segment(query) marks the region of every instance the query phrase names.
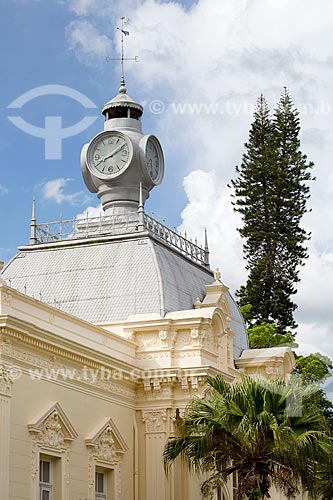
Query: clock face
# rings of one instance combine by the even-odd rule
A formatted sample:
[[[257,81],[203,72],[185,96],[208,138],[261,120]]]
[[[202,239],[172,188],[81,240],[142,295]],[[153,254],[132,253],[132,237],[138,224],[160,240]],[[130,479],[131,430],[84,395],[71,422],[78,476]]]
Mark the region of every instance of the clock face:
[[[119,132],[104,132],[93,139],[88,148],[87,155],[87,165],[93,170],[95,174],[99,174],[103,177],[115,177],[122,173],[129,164],[132,157],[132,148],[130,142],[124,135]]]
[[[157,139],[153,137],[149,137],[146,144],[146,163],[148,172],[151,179],[155,184],[159,183],[162,179],[161,178],[163,174],[162,170],[163,168],[163,155],[160,144]]]

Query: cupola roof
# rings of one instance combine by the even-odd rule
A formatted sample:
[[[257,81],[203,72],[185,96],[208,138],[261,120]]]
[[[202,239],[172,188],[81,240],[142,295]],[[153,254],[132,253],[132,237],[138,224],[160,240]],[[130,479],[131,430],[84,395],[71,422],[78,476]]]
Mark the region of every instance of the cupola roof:
[[[106,115],[111,109],[113,110],[117,108],[130,108],[138,110],[138,115],[142,117],[143,111],[143,107],[138,103],[130,96],[127,93],[124,79],[122,78],[120,87],[118,95],[109,101],[103,106],[102,111],[103,115]]]

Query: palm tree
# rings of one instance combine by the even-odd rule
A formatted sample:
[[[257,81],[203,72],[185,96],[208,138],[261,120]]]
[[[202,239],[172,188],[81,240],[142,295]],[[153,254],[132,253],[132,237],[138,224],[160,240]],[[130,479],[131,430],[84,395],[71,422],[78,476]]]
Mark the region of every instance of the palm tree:
[[[219,375],[213,378],[208,376],[208,389],[202,398],[196,397],[189,404],[186,415],[180,426],[180,436],[169,439],[164,450],[164,461],[166,472],[178,456],[182,456],[190,467],[199,472],[208,472],[208,478],[202,485],[202,494],[206,496],[224,483],[231,474],[238,473],[237,496],[238,500],[270,497],[269,492],[272,485],[283,491],[287,498],[292,498],[301,486],[309,492],[310,498],[315,495],[316,486],[315,477],[318,462],[326,463],[329,458],[331,444],[323,415],[315,405],[309,403],[311,396],[309,391],[293,383],[286,385],[280,381],[256,379],[244,377],[231,386]]]
[[[331,459],[323,464],[319,465],[317,473],[318,490],[317,491],[318,495],[321,500],[333,500],[333,456],[331,456]]]

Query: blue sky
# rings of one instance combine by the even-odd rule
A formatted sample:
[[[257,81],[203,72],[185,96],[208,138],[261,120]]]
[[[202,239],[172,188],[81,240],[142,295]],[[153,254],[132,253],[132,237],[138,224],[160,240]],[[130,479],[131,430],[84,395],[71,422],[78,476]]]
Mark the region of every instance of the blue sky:
[[[1,167],[0,190],[0,213],[2,228],[0,246],[0,259],[6,261],[15,253],[16,247],[28,241],[31,198],[36,195],[38,221],[58,220],[60,213],[68,218],[98,205],[96,198],[87,191],[81,177],[79,158],[81,147],[103,128],[103,119],[99,111],[104,103],[117,93],[119,82],[119,65],[105,60],[106,55],[119,56],[119,38],[116,26],[121,15],[131,18],[125,49],[128,56],[138,55],[140,63],[129,63],[126,72],[128,93],[144,105],[143,128],[146,133],[156,133],[165,151],[166,171],[164,183],[153,191],[146,207],[171,226],[177,225],[200,240],[206,226],[209,234],[212,267],[220,266],[223,281],[234,291],[246,280],[245,264],[242,258],[242,244],[236,230],[240,223],[230,204],[230,190],[225,186],[235,175],[235,165],[240,163],[257,96],[263,92],[272,110],[278,100],[283,87],[287,86],[300,112],[302,149],[315,164],[316,181],[311,187],[310,212],[303,220],[304,227],[313,233],[309,248],[310,257],[301,272],[296,318],[300,325],[298,339],[304,352],[320,351],[333,357],[333,310],[332,306],[333,286],[333,176],[331,164],[333,153],[333,31],[333,5],[330,0],[205,0],[190,2],[147,0],[0,0],[0,33],[2,50],[0,136]],[[73,125],[86,116],[98,116],[94,124],[79,134],[64,140],[61,160],[45,160],[44,141],[20,130],[7,118],[15,114],[42,128],[46,116],[61,116],[63,127]],[[20,109],[8,109],[8,105],[22,94],[35,88],[49,84],[66,86],[80,92],[96,104],[97,109],[86,109],[68,97],[52,95],[32,99]],[[152,106],[157,98],[163,104],[163,112],[156,112]]]
[[[87,191],[81,177],[79,158],[81,147],[103,128],[103,118],[100,111],[103,104],[117,93],[120,69],[118,62],[106,62],[105,58],[97,55],[95,61],[87,57],[86,65],[71,49],[66,38],[66,29],[76,16],[62,3],[54,1],[3,0],[1,4],[0,30],[2,42],[1,103],[1,130],[0,145],[2,164],[0,183],[1,187],[0,204],[1,224],[4,229],[0,243],[2,260],[7,260],[15,253],[17,245],[26,244],[29,234],[29,223],[32,196],[36,196],[37,214],[39,222],[59,219],[60,211],[67,219],[83,211],[87,205],[96,205],[96,198]],[[62,127],[73,125],[88,115],[98,117],[94,124],[80,134],[63,140],[61,160],[46,160],[44,153],[44,140],[30,135],[18,129],[7,117],[17,115],[35,126],[44,127],[45,116],[62,116]],[[180,222],[180,212],[186,201],[180,177],[175,198],[174,181],[166,172],[165,181],[149,202],[149,208],[173,225]],[[6,107],[20,95],[34,88],[50,84],[56,84],[70,87],[90,98],[97,105],[96,109],[87,110],[79,103],[65,96],[48,95],[33,99],[20,109],[11,110]],[[53,199],[45,199],[42,194],[45,183],[56,178],[68,179],[64,188],[65,199],[58,203]],[[99,20],[98,25],[102,24],[111,40],[117,36],[115,15],[112,23]],[[154,132],[154,118],[147,110],[144,117],[144,131]],[[129,75],[127,80],[128,92],[139,99],[135,88],[134,75]],[[169,204],[168,195],[171,182],[173,183],[173,201]],[[82,192],[82,196],[77,196],[74,203],[69,194]],[[119,56],[118,50],[113,45],[110,55]]]

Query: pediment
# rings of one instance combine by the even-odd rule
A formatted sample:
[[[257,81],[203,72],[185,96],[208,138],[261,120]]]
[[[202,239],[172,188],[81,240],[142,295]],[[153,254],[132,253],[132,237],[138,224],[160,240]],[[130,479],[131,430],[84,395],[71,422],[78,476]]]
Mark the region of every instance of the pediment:
[[[37,437],[37,441],[45,446],[57,449],[63,449],[67,443],[75,439],[78,435],[69,419],[58,402],[51,402],[40,414],[36,416],[34,420],[28,424],[28,429],[30,433],[34,433]]]
[[[106,417],[92,432],[85,440],[86,446],[90,447],[95,457],[102,460],[111,462],[117,459],[118,455],[125,453],[128,449],[127,445],[113,421],[110,417]]]

